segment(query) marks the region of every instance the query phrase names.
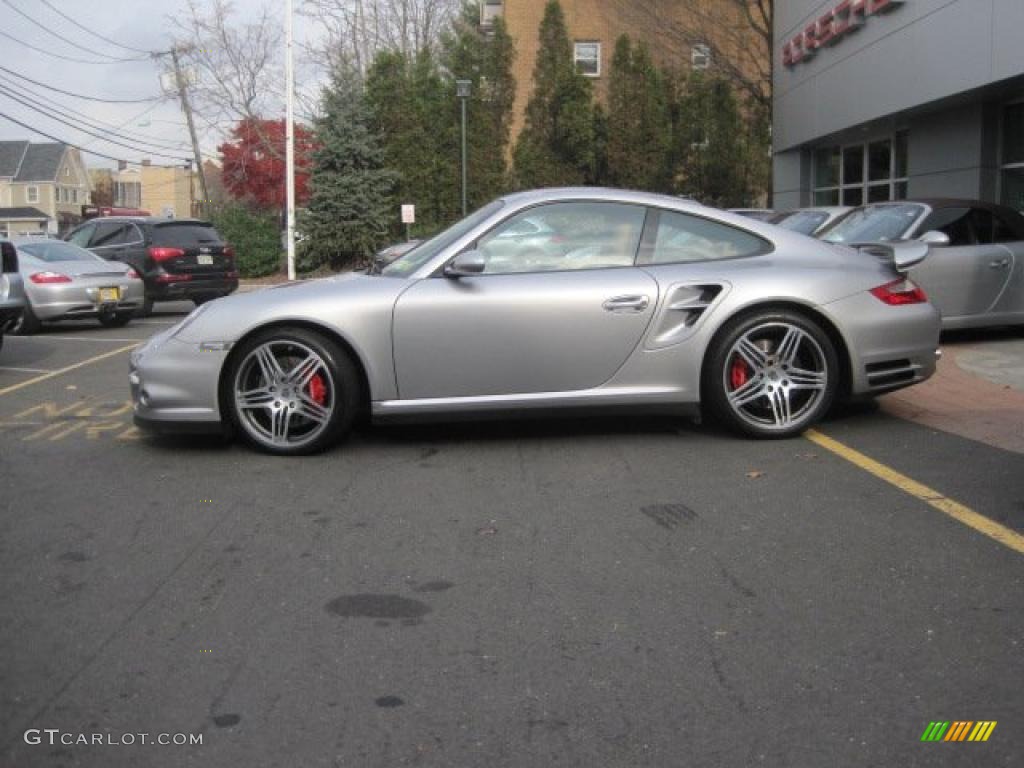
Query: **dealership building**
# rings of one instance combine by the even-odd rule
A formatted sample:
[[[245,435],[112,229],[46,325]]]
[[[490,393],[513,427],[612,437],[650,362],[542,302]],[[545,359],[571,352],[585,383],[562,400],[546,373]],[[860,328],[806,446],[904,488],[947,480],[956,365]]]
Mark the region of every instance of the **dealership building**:
[[[912,197],[963,197],[1003,203],[1024,211],[1024,0],[788,0],[775,4],[773,83],[773,206],[779,210],[811,205],[850,205]]]

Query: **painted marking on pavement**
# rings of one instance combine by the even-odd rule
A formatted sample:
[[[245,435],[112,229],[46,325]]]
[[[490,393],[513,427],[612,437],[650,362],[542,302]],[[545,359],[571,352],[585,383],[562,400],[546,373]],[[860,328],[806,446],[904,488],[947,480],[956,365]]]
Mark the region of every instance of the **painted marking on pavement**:
[[[0,389],[0,396],[5,395],[40,382],[59,376],[76,369],[110,358],[128,351],[144,342],[140,341],[93,357],[66,367],[40,375],[22,382]]]
[[[946,515],[1019,553],[1024,554],[1024,536],[943,495],[937,491],[811,428],[805,432],[804,436],[819,446],[848,461],[867,472],[928,504]]]
[[[52,371],[48,369],[42,369],[6,366],[0,366],[0,371],[7,371],[25,373],[34,373],[38,374],[43,373],[51,373]]]
[[[54,340],[59,341],[78,341],[82,340],[89,341],[122,342],[131,342],[142,343],[146,339],[141,339],[126,337],[92,336],[83,334],[74,336],[45,335],[25,336],[13,336],[12,339],[31,341],[35,340],[48,341]]]

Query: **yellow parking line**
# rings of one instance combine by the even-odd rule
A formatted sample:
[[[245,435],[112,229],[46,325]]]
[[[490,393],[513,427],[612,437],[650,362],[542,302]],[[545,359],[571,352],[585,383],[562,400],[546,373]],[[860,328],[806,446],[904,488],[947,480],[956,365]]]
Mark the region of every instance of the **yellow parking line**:
[[[0,390],[0,396],[2,396],[40,382],[52,378],[93,363],[112,357],[130,350],[142,343],[140,342],[126,346],[92,357],[80,362],[33,378],[20,383],[9,386]]]
[[[1024,536],[994,521],[879,462],[811,428],[805,432],[804,436],[819,446],[835,454],[914,497],[920,499],[946,515],[1019,553],[1024,554]]]

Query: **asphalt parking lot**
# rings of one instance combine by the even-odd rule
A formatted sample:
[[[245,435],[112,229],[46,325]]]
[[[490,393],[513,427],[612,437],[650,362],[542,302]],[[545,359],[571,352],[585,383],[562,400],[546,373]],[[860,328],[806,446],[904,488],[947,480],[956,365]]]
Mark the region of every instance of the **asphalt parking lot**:
[[[176,321],[191,305],[158,305],[158,315],[118,330],[69,323],[32,338],[8,338],[0,357],[0,766],[746,766],[1014,766],[1024,764],[1024,454],[894,416],[886,407],[845,408],[805,439],[755,443],[681,420],[654,417],[367,428],[327,455],[294,460],[269,457],[212,439],[155,439],[134,430],[128,401],[127,354],[132,345]],[[997,721],[985,743],[921,742],[932,721]],[[27,743],[29,729],[104,735],[120,744]],[[141,744],[141,734],[201,734],[202,745]]]

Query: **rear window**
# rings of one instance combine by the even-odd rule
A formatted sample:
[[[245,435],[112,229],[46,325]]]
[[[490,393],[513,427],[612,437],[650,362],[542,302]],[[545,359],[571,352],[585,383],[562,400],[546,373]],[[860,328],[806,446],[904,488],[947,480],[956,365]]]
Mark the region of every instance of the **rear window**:
[[[183,246],[187,247],[222,243],[222,238],[211,224],[187,223],[176,223],[160,224],[153,227],[153,244],[160,246]]]
[[[19,244],[18,249],[39,260],[47,262],[82,261],[104,261],[103,258],[71,243],[47,240],[42,242]]]

